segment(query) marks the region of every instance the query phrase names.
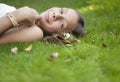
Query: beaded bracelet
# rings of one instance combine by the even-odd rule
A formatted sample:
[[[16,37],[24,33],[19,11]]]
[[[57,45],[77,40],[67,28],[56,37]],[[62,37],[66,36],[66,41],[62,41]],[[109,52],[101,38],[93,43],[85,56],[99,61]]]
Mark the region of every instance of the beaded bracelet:
[[[7,17],[9,18],[15,28],[16,26],[17,28],[18,24],[16,19],[12,14],[8,13],[7,13]],[[18,31],[18,28],[17,29]]]

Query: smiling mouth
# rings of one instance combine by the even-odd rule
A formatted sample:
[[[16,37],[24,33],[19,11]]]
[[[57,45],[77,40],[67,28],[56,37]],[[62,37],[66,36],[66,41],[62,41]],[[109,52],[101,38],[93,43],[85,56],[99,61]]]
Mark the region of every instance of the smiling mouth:
[[[47,22],[48,24],[49,22],[49,13],[48,11],[45,15],[45,19]]]

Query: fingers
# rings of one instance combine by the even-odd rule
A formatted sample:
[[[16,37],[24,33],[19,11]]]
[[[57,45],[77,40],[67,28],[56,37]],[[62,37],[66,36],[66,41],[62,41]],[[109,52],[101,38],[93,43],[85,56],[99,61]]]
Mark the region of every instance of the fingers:
[[[36,10],[31,8],[32,15],[36,16],[35,17],[35,19],[38,19],[39,18],[39,14]]]
[[[39,14],[35,9],[31,8],[30,7],[31,14],[30,18],[32,19],[30,20],[37,21],[35,20],[40,20],[40,18],[41,18]]]
[[[31,24],[33,24],[36,20],[40,19],[40,17],[39,13],[34,9],[26,6],[18,9],[17,9],[13,15],[15,15],[16,19],[17,17],[18,22],[26,21]]]

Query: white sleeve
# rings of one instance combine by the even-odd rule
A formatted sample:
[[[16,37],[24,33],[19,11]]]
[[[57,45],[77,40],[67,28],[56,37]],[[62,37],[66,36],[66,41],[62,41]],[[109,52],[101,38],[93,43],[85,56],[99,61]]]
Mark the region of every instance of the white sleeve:
[[[0,3],[0,17],[4,16],[6,13],[11,12],[15,10],[16,10],[16,8],[12,6],[7,5],[2,3]]]

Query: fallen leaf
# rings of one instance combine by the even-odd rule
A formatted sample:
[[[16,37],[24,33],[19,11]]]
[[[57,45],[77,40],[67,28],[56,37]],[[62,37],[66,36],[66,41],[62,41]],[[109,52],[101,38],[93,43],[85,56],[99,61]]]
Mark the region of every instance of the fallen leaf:
[[[11,52],[15,54],[19,53],[18,52],[18,48],[16,47],[12,48],[11,47]]]
[[[107,48],[107,45],[104,43],[102,43],[102,47],[105,48]]]
[[[49,61],[53,61],[53,58],[49,57],[48,60]]]
[[[65,62],[70,62],[72,60],[70,59],[66,59]]]
[[[57,58],[59,55],[59,53],[57,52],[53,52],[55,53],[52,53],[51,57],[53,58]]]
[[[76,42],[80,42],[81,44],[81,40],[77,39],[76,38]]]
[[[91,43],[95,43],[95,40],[92,40]]]
[[[71,47],[74,45],[68,44],[66,44],[66,46]]]
[[[31,51],[32,49],[32,44],[30,45],[26,48],[25,47],[25,51]]]

